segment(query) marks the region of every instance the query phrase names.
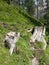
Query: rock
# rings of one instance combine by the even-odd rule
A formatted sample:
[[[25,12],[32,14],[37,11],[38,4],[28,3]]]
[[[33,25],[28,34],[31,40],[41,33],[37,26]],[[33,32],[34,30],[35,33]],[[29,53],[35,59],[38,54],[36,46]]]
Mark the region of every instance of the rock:
[[[35,56],[32,60],[32,65],[39,65],[39,62],[37,58]]]
[[[30,51],[31,49],[32,51],[36,49],[34,47],[30,47]]]

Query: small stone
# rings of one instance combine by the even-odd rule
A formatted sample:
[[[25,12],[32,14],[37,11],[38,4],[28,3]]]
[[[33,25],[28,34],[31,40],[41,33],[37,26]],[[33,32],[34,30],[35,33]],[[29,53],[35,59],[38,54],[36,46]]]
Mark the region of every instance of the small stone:
[[[37,58],[36,57],[32,59],[32,65],[39,65],[39,62]]]
[[[36,49],[34,47],[30,47],[30,51],[31,49],[32,51]]]

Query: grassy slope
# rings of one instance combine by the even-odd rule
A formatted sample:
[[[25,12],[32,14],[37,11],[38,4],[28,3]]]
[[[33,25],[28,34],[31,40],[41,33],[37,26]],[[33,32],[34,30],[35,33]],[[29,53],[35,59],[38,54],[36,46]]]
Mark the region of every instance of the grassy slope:
[[[29,39],[31,34],[29,34],[27,33],[27,29],[32,27],[36,25],[39,25],[40,22],[39,22],[35,19],[31,17],[21,8],[21,11],[18,6],[14,7],[13,5],[8,5],[8,4],[4,2],[0,2],[0,65],[31,65],[30,61],[30,57],[32,54],[32,52],[30,50],[29,43]],[[4,38],[7,32],[9,32],[10,31],[20,31],[21,32],[21,36],[19,40],[16,45],[16,46],[18,50],[15,54],[14,52],[12,56],[9,55],[9,50],[8,49],[4,47],[4,41],[3,43],[4,39]],[[46,51],[43,52],[42,56],[40,56],[35,50],[33,53],[34,55],[39,57],[40,59],[40,65],[49,65],[49,50],[48,52],[49,48],[49,45],[46,50]]]

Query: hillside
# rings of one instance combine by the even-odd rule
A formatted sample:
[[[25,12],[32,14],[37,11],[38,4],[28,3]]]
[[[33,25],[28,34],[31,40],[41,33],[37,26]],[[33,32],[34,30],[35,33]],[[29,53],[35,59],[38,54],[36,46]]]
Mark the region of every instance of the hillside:
[[[41,56],[39,55],[41,54],[37,54],[39,53],[35,51],[31,52],[30,49],[29,45],[29,41],[31,34],[32,33],[28,33],[27,30],[29,28],[33,28],[31,27],[38,25],[39,25],[43,24],[34,18],[28,15],[27,12],[17,5],[16,7],[13,5],[8,5],[6,2],[0,1],[0,65],[31,65],[31,63],[30,58],[32,54],[38,57],[39,57],[40,61],[40,65],[49,65],[49,50],[48,52],[49,48],[49,45],[48,45],[46,50],[44,51],[43,52]],[[10,31],[14,31],[19,32],[17,31],[21,32],[21,35],[19,40],[16,45],[16,48],[19,50],[17,52],[13,53],[14,54],[10,56],[9,53],[9,49],[5,48],[4,45],[4,39],[7,32],[9,32]],[[46,40],[48,40],[48,37],[46,37]]]

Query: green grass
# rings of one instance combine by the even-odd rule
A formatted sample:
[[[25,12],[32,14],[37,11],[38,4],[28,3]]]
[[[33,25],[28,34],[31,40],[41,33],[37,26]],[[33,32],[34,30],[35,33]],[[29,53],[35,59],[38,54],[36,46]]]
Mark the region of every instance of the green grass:
[[[46,50],[41,53],[41,56],[40,53],[37,51],[32,51],[34,52],[30,51],[29,43],[29,41],[31,34],[32,33],[27,33],[27,29],[30,28],[31,28],[36,25],[41,25],[41,22],[40,22],[34,18],[28,15],[27,12],[17,5],[16,7],[12,4],[13,5],[8,5],[6,2],[0,1],[0,65],[31,65],[31,62],[30,57],[32,54],[37,57],[38,57],[40,61],[40,65],[49,65],[49,45],[48,45]],[[5,48],[4,45],[4,39],[7,32],[9,32],[10,31],[14,31],[19,32],[17,31],[21,32],[21,35],[19,40],[16,45],[16,47],[18,50],[10,56],[9,53],[9,49]],[[43,45],[40,46],[40,44],[36,46],[37,48],[41,47]],[[47,36],[46,38],[47,42],[49,40]]]

